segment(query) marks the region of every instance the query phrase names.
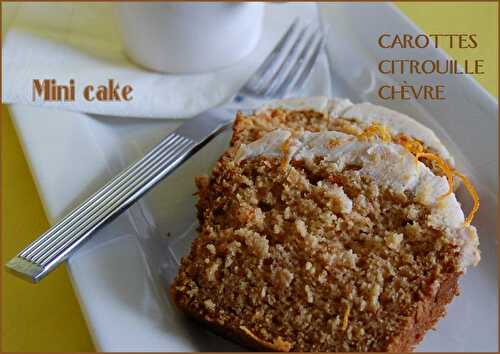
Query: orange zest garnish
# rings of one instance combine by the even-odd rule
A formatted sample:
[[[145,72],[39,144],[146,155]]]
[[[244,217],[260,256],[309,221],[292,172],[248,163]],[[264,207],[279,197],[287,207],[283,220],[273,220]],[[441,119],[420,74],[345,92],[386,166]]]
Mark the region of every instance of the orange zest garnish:
[[[442,200],[453,193],[453,178],[456,176],[461,179],[464,185],[472,197],[474,203],[471,211],[465,220],[464,224],[469,226],[479,208],[479,197],[473,185],[466,176],[450,167],[442,158],[435,154],[430,152],[426,152],[421,142],[406,135],[402,134],[395,138],[392,137],[385,127],[376,122],[374,122],[361,133],[356,136],[360,140],[365,140],[375,136],[386,142],[393,142],[402,146],[414,156],[417,162],[422,158],[431,160],[437,164],[443,172],[447,179],[449,187],[446,193],[438,197],[438,200]],[[346,311],[348,318],[348,312],[350,309]]]
[[[459,172],[454,170],[454,174],[461,179],[469,193],[471,194],[474,203],[471,211],[467,217],[464,224],[469,226],[478,210],[480,205],[478,193],[470,181],[466,176]]]
[[[329,148],[334,148],[334,147],[339,145],[341,144],[341,140],[339,139],[331,139],[326,143],[326,147]]]
[[[435,162],[436,162],[446,176],[448,181],[449,187],[448,191],[444,194],[439,197],[438,199],[443,199],[449,195],[452,194],[453,190],[453,180],[454,170],[450,168],[448,164],[442,159],[436,155],[432,153],[428,153],[420,152],[422,153],[417,153],[415,156],[418,161],[421,157],[434,161]]]
[[[395,140],[395,142],[401,145],[414,155],[424,152],[424,149],[422,144],[418,141],[406,135],[399,135]]]
[[[443,171],[447,177],[449,186],[449,190],[443,195],[437,199],[442,199],[446,197],[452,193],[453,179],[454,175],[455,176],[459,177],[470,194],[473,200],[473,206],[467,217],[464,222],[465,225],[470,225],[473,219],[479,208],[480,203],[478,194],[476,190],[473,185],[467,177],[461,173],[453,169],[442,159],[436,155],[431,153],[420,153],[416,155],[417,160],[422,157],[435,161]]]
[[[360,140],[370,139],[368,138],[375,136],[377,136],[378,137],[385,142],[391,142],[392,138],[391,136],[385,127],[376,122],[373,122],[368,128],[364,129],[365,130],[356,137]]]

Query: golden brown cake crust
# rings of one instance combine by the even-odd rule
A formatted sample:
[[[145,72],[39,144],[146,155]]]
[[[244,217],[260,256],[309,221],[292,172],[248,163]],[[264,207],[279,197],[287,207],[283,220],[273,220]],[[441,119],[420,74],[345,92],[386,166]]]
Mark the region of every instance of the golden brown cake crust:
[[[431,296],[419,303],[419,310],[415,316],[407,318],[407,323],[401,334],[390,339],[386,348],[381,351],[392,352],[406,352],[413,351],[416,345],[420,343],[428,330],[432,329],[439,319],[445,315],[446,311],[446,306],[452,301],[453,297],[459,293],[458,286],[459,273],[455,273],[447,276],[441,285],[440,289],[435,297]],[[235,329],[223,325],[214,320],[208,319],[193,310],[189,306],[184,306],[182,302],[175,303],[187,314],[194,319],[207,326],[218,334],[230,340],[258,351],[265,351],[288,352],[292,349],[286,341],[281,345],[262,341],[255,337],[240,329]],[[175,302],[176,292],[173,286],[170,292]]]
[[[420,343],[427,331],[434,327],[438,320],[446,314],[446,306],[452,301],[453,297],[459,294],[458,279],[462,273],[453,273],[445,276],[441,283],[440,287],[435,296],[429,295],[418,304],[418,309],[415,315],[408,318],[406,325],[398,336],[391,338],[385,351],[392,352],[401,352],[412,351],[418,343]]]
[[[232,328],[219,323],[211,319],[208,319],[197,312],[193,311],[188,307],[184,307],[180,303],[178,306],[187,314],[194,319],[207,326],[212,330],[221,336],[227,339],[257,351],[272,352],[289,352],[291,348],[289,342],[279,341],[275,343],[266,342],[251,334],[241,328]],[[172,290],[172,296],[175,296],[175,290]]]
[[[333,125],[316,112],[294,112],[290,114],[278,109],[268,114],[248,117],[239,113],[234,124],[230,148],[222,155],[213,170],[211,177],[200,177],[196,179],[199,201],[197,207],[201,233],[193,243],[190,255],[183,258],[179,273],[171,287],[172,301],[190,316],[206,324],[223,336],[257,350],[268,351],[410,351],[446,311],[446,306],[458,292],[458,279],[460,275],[457,249],[435,230],[423,228],[417,224],[428,213],[424,208],[412,203],[410,196],[392,195],[390,191],[373,191],[369,180],[360,180],[352,174],[338,175],[324,167],[313,171],[300,163],[294,161],[290,172],[277,186],[290,189],[286,197],[291,202],[309,198],[324,213],[313,218],[323,218],[330,209],[334,211],[334,220],[346,220],[347,225],[353,220],[343,215],[346,199],[352,201],[360,226],[350,225],[339,231],[339,241],[326,240],[323,254],[343,257],[337,276],[334,267],[322,272],[318,267],[321,263],[321,252],[308,250],[311,262],[305,263],[306,270],[316,279],[311,281],[297,268],[291,268],[297,283],[306,284],[304,297],[297,296],[296,302],[304,302],[294,310],[304,309],[304,314],[323,315],[315,303],[316,297],[331,293],[331,303],[337,307],[326,306],[328,312],[323,327],[328,327],[330,332],[326,331],[312,319],[310,324],[318,329],[291,329],[286,333],[279,330],[285,326],[278,318],[270,319],[258,311],[259,305],[252,294],[246,298],[234,297],[234,308],[225,297],[238,293],[219,286],[222,274],[244,274],[242,270],[234,270],[235,259],[232,248],[233,238],[248,256],[255,257],[251,264],[249,269],[265,276],[274,272],[278,263],[286,270],[284,264],[275,262],[275,246],[281,242],[290,242],[291,234],[309,237],[300,218],[306,218],[308,205],[303,206],[294,221],[279,223],[281,216],[270,210],[283,204],[272,200],[277,187],[257,195],[257,200],[253,202],[250,190],[259,183],[267,184],[279,175],[280,162],[262,159],[236,166],[233,158],[240,144],[252,142],[275,128],[282,127],[314,131],[335,129],[344,132],[359,133],[360,129],[348,121],[339,120]],[[341,296],[325,288],[324,284],[355,275],[356,271],[348,267],[359,267],[370,280],[367,284],[375,288],[363,288],[363,281],[348,280]],[[391,232],[365,241],[375,249],[364,254],[363,227],[382,232],[376,224],[385,213],[397,220],[384,225]],[[385,273],[383,281],[393,291],[388,294],[376,288],[379,281],[373,267],[385,263],[376,257],[394,260],[401,269],[392,269],[393,275]],[[238,291],[254,294],[264,293],[262,299],[267,299],[265,282],[259,280]],[[323,205],[316,184],[324,179],[334,204]],[[359,253],[359,258],[352,258],[346,248],[336,255],[331,249],[336,241],[344,244]],[[363,211],[359,204],[367,203],[363,198],[383,194],[369,201],[365,208],[386,208],[378,213]],[[276,239],[263,240],[262,235],[271,232],[266,227],[281,224],[275,228]],[[295,296],[283,288],[268,290],[284,296]],[[282,271],[280,279],[290,286],[290,276]],[[398,254],[399,247],[410,253],[408,259]],[[404,225],[402,220],[408,213],[409,223],[414,225]],[[297,251],[293,262],[301,259],[301,251]],[[277,321],[276,325],[266,325],[264,320]],[[345,238],[350,232],[355,236],[351,242]],[[386,206],[380,206],[381,200],[390,200]],[[412,275],[420,266],[422,274]],[[345,292],[354,286],[358,287],[349,294]],[[272,311],[273,305],[266,304],[267,311]],[[309,240],[298,247],[308,247]],[[405,240],[415,234],[415,240]],[[307,339],[313,333],[317,333],[316,337]],[[399,233],[405,233],[403,242]],[[254,316],[248,317],[252,311],[256,311]],[[394,203],[393,211],[387,208]],[[259,175],[266,176],[258,182]],[[436,262],[436,267],[426,264]],[[382,322],[377,325],[379,315]],[[394,319],[389,315],[394,311]]]

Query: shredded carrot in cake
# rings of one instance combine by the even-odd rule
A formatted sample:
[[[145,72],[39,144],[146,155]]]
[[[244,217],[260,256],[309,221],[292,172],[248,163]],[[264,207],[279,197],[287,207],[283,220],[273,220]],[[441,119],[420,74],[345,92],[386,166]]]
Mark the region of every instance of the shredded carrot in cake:
[[[284,142],[281,146],[281,150],[283,154],[283,159],[281,160],[281,164],[280,166],[282,170],[285,170],[287,166],[289,161],[288,160],[289,149],[291,144],[292,138],[293,140],[293,136],[292,134],[289,138],[284,141]]]
[[[349,316],[351,308],[350,305],[347,305],[346,311],[344,313],[342,325],[342,331],[345,331],[347,329],[348,325]]]
[[[280,337],[277,338],[272,341],[274,342],[269,342],[265,340],[260,338],[257,336],[245,326],[240,326],[240,328],[244,333],[255,341],[259,343],[263,346],[272,349],[276,351],[288,352],[292,349],[293,345],[293,344],[284,340]]]

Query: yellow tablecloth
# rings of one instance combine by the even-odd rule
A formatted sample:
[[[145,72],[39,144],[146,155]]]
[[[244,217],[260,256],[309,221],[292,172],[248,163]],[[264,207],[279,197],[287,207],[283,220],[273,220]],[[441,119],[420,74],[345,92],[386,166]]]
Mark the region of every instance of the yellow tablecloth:
[[[59,351],[90,351],[94,350],[90,337],[68,278],[65,268],[61,268],[38,285],[34,286],[5,273],[2,265],[2,351],[36,351],[40,352]],[[2,106],[1,131],[1,188],[2,212],[1,218],[2,244],[2,264],[24,246],[47,228],[48,224],[19,142],[6,109]],[[493,95],[497,97],[498,73],[498,28],[497,3],[472,2],[468,3],[428,3],[405,2],[397,5],[424,31],[430,33],[476,33],[479,41],[478,48],[466,51],[448,48],[448,53],[460,60],[482,58],[486,61],[485,74],[476,77],[481,84]]]

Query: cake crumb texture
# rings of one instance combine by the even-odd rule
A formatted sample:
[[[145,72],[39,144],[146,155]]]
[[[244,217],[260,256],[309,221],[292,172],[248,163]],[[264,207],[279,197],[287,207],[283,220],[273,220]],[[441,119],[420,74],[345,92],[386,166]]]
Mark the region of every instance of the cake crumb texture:
[[[197,177],[199,235],[194,241],[189,255],[183,258],[179,272],[171,287],[172,298],[175,304],[191,316],[209,325],[220,334],[258,350],[275,351],[410,351],[445,312],[446,306],[458,292],[458,279],[462,273],[460,248],[449,236],[450,230],[433,227],[430,207],[418,202],[418,197],[407,191],[395,191],[372,178],[357,173],[359,166],[347,166],[340,170],[330,163],[319,158],[313,161],[283,160],[277,156],[258,156],[238,161],[235,156],[241,144],[248,144],[279,128],[292,132],[334,130],[348,134],[360,134],[366,128],[349,119],[327,119],[323,113],[312,111],[288,111],[277,108],[250,116],[239,114],[235,123],[230,147],[217,163],[210,177]],[[427,161],[428,167],[439,173],[431,161]]]

